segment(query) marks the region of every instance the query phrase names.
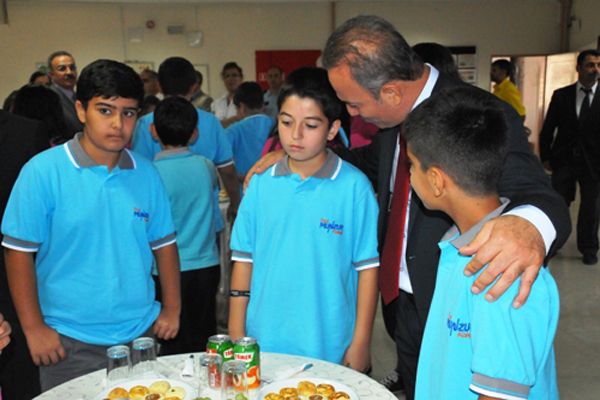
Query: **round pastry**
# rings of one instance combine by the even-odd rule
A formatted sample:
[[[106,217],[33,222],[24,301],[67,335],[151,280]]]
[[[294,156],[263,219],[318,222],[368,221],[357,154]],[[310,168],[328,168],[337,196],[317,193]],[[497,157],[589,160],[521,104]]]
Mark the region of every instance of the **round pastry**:
[[[163,400],[164,398],[162,394],[158,393],[151,393],[147,395],[144,400]]]
[[[279,394],[273,393],[268,393],[264,398],[264,400],[285,400],[285,398]]]
[[[285,398],[298,395],[298,390],[295,388],[289,387],[285,387],[281,389],[280,388],[279,394]]]
[[[350,396],[347,393],[343,392],[336,392],[328,398],[331,400],[350,400]]]
[[[333,386],[329,384],[322,383],[317,386],[317,393],[322,395],[327,398],[332,395],[335,391]]]
[[[169,397],[165,397],[164,400],[183,400],[183,398],[182,397],[174,396],[167,396]]]
[[[168,381],[160,380],[152,383],[149,387],[150,394],[151,393],[156,393],[164,395],[171,387],[170,383]]]
[[[324,397],[322,395],[316,394],[314,395],[312,395],[307,398],[310,400],[324,400]]]
[[[316,385],[313,383],[309,381],[300,381],[297,386],[299,395],[308,397],[317,393]]]
[[[108,399],[112,400],[115,399],[128,399],[129,395],[128,391],[125,389],[121,387],[116,387],[111,390],[108,394]]]
[[[145,386],[140,385],[136,385],[136,386],[131,387],[129,391],[129,398],[133,400],[144,400],[145,396],[149,394],[149,389]]]
[[[172,387],[166,392],[165,396],[166,398],[171,397],[177,397],[181,399],[184,399],[186,395],[186,392],[184,388],[180,387]]]
[[[285,396],[284,399],[287,400],[301,400],[303,399],[299,396],[293,395],[291,396]]]

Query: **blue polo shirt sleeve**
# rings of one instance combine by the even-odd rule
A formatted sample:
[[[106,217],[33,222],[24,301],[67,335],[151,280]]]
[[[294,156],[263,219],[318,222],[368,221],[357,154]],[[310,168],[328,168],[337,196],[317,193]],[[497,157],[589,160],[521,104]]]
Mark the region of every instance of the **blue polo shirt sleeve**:
[[[214,163],[217,168],[221,168],[233,164],[233,156],[231,144],[225,135],[225,131],[220,122],[214,114],[198,109],[198,125],[199,137],[197,141],[189,147],[196,153],[204,155]],[[200,148],[204,146],[203,150]]]
[[[10,195],[2,222],[3,246],[15,250],[26,252],[37,252],[42,244],[48,239],[50,222],[52,219],[54,207],[54,197],[51,193],[49,177],[43,174],[44,168],[37,162],[40,158],[34,158],[23,167]]]
[[[365,176],[361,181],[363,187],[354,206],[355,211],[354,218],[352,259],[354,267],[358,271],[380,266],[377,248],[377,233],[378,207],[373,189]]]
[[[132,150],[150,160],[153,160],[155,154],[160,150],[160,146],[152,137],[150,131],[150,125],[153,121],[153,112],[138,119],[132,140]]]
[[[559,309],[558,290],[554,281],[546,269],[542,269],[532,288],[531,293],[526,303],[519,309],[512,308],[512,302],[518,291],[520,279],[515,282],[497,301],[489,303],[482,295],[471,297],[472,317],[472,343],[473,347],[472,370],[473,374],[470,389],[476,393],[503,399],[528,399],[530,388],[536,384],[536,377],[544,376],[540,372],[552,354],[552,345],[557,325]]]
[[[235,261],[253,263],[253,252],[255,243],[256,221],[257,199],[260,176],[255,176],[252,180],[241,202],[231,235],[231,242],[230,247],[232,251],[232,260]],[[270,173],[270,170],[264,173]]]

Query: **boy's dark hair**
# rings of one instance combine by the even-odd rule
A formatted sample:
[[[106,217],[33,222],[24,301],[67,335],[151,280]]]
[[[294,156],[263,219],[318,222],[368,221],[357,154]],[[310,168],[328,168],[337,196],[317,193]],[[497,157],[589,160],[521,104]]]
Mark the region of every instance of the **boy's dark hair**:
[[[232,69],[236,69],[239,74],[243,77],[243,72],[241,67],[235,62],[226,62],[222,68],[221,75],[223,78],[224,76],[226,71]]]
[[[173,146],[187,146],[193,133],[198,121],[198,117],[196,109],[190,102],[183,98],[179,97],[169,97],[158,104],[154,112],[154,125],[158,136],[163,144]]]
[[[457,185],[468,194],[475,196],[489,195],[497,193],[497,185],[499,181],[506,152],[507,130],[507,122],[498,100],[490,94],[475,88],[464,87],[442,91],[432,96],[409,114],[403,125],[403,134],[411,151],[420,162],[423,170],[436,166],[448,174]]]
[[[600,55],[600,51],[592,49],[588,49],[580,52],[577,57],[577,66],[581,66],[584,62],[586,57],[589,56],[599,57]]]
[[[128,98],[133,99],[138,101],[138,106],[142,102],[144,95],[143,83],[138,74],[130,67],[122,63],[113,60],[101,59],[95,61],[88,65],[82,70],[77,83],[76,99],[80,101],[85,109],[89,101],[94,97],[99,97],[107,99],[115,97]]]
[[[430,64],[433,66],[446,76],[450,77],[457,80],[461,80],[458,70],[451,51],[446,47],[438,43],[432,42],[424,42],[416,44],[412,47],[422,61]]]
[[[238,108],[242,102],[247,108],[254,110],[259,110],[263,108],[264,104],[263,94],[262,89],[258,83],[254,82],[243,82],[238,88],[235,93],[233,99],[234,103]]]
[[[158,74],[159,83],[162,91],[166,96],[184,96],[188,94],[191,88],[197,81],[197,76],[194,67],[190,61],[181,57],[169,57],[160,64]]]
[[[329,128],[335,120],[340,119],[343,107],[328,79],[327,70],[316,67],[302,67],[290,73],[281,89],[278,99],[278,109],[281,109],[282,105],[289,96],[296,95],[301,98],[309,98],[315,101],[320,107],[323,113],[327,117]]]
[[[47,73],[38,70],[34,72],[31,75],[29,79],[29,83],[32,84],[34,84],[35,80],[40,77],[44,76],[48,76]]]

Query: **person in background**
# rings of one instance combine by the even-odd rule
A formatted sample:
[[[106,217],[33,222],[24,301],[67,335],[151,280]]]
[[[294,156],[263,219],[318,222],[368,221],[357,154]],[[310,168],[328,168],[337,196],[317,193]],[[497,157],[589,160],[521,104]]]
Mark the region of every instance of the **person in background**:
[[[277,102],[278,97],[282,84],[283,86],[284,78],[283,72],[281,68],[277,66],[271,66],[267,71],[266,75],[266,79],[268,88],[264,93],[263,97],[264,105],[264,113],[274,119],[277,118],[278,113]]]
[[[243,81],[243,72],[241,67],[235,62],[228,62],[223,67],[221,73],[221,77],[224,83],[226,91],[222,96],[214,100],[211,106],[211,110],[221,122],[221,123],[225,128],[240,119],[237,108],[233,101],[233,96],[238,87]]]
[[[20,323],[11,297],[6,274],[5,259],[3,253],[0,257],[0,311],[12,328],[11,343],[0,355],[0,386],[5,399],[29,400],[41,393],[38,368],[34,363],[31,357],[23,330]],[[0,165],[0,219],[4,213],[9,196],[23,166],[35,155],[49,147],[48,134],[48,129],[43,123],[0,110]]]
[[[513,81],[514,69],[514,65],[509,60],[501,59],[493,62],[491,66],[490,77],[495,84],[493,88],[493,94],[513,107],[524,121],[526,116],[526,111],[522,101],[521,93]]]
[[[263,113],[263,97],[262,90],[259,84],[255,82],[244,82],[239,86],[234,95],[233,101],[238,109],[241,120],[232,124],[226,129],[225,133],[231,143],[234,160],[240,181],[242,182],[249,168],[260,158],[261,152],[268,136],[274,124],[274,120]]]
[[[140,117],[153,112],[158,104],[160,103],[160,101],[157,96],[151,95],[147,95],[149,96],[145,96],[142,102],[141,106]]]
[[[577,248],[582,253],[584,265],[595,265],[598,261],[597,253],[599,248],[598,232],[600,220],[600,96],[599,92],[600,66],[600,51],[590,49],[580,52],[577,58],[576,68],[578,75],[578,82],[554,91],[540,134],[540,158],[547,170],[551,171],[552,185],[568,205],[574,202],[577,183],[580,190],[580,202],[577,220]]]
[[[78,82],[76,108],[85,129],[68,142],[37,155],[24,166],[11,192],[2,223],[6,268],[10,291],[34,362],[39,365],[41,386],[44,391],[81,375],[106,367],[106,351],[109,346],[127,343],[141,336],[155,335],[163,339],[174,338],[178,332],[180,311],[179,262],[168,198],[158,173],[149,161],[125,148],[131,138],[143,92],[142,82],[134,70],[124,64],[110,60],[98,60],[85,67]],[[160,275],[162,291],[162,304],[154,300],[155,292],[151,272],[154,259]]]
[[[49,76],[51,80],[50,88],[58,94],[60,101],[66,126],[66,131],[65,133],[68,138],[72,138],[75,134],[82,131],[83,126],[78,117],[75,107],[75,88],[77,80],[77,67],[74,59],[72,55],[65,51],[58,51],[51,54],[48,59]]]
[[[188,147],[192,152],[203,156],[214,162],[230,200],[228,213],[230,217],[234,216],[239,205],[240,194],[239,183],[233,160],[231,146],[224,133],[222,126],[214,115],[197,108],[198,118],[197,128],[199,133],[198,139]],[[159,68],[159,79],[162,90],[167,98],[177,96],[182,97],[189,101],[196,90],[197,80],[194,68],[190,61],[181,57],[170,57],[163,61]],[[154,159],[155,155],[161,151],[160,144],[152,138],[150,127],[155,114],[151,113],[139,118],[132,140],[132,149],[150,160]],[[217,218],[217,231],[221,230],[224,225],[219,211]]]
[[[423,42],[412,46],[413,49],[419,56],[423,62],[430,64],[447,77],[460,81],[462,80],[460,76],[453,56],[450,50],[446,47],[438,43],[432,42]]]
[[[48,140],[51,145],[57,145],[66,142],[71,137],[67,133],[64,117],[60,103],[59,96],[53,91],[46,86],[29,84],[22,87],[17,93],[13,107],[13,113],[25,117],[40,121],[44,123],[48,129],[49,136]]]
[[[33,73],[32,74],[29,79],[29,83],[31,84],[40,85],[48,85],[50,84],[50,80],[47,74],[43,72],[38,70]]]
[[[279,137],[287,155],[265,173],[254,178],[246,192],[233,229],[231,242],[232,258],[235,262],[231,280],[229,332],[233,340],[247,335],[257,338],[263,351],[303,355],[340,363],[359,371],[365,371],[371,366],[370,345],[373,320],[377,302],[377,277],[379,261],[377,252],[376,231],[377,207],[372,187],[366,177],[355,168],[342,160],[325,146],[336,136],[341,125],[340,117],[343,106],[336,97],[324,70],[319,68],[301,68],[291,74],[279,97],[280,109],[278,120]],[[277,238],[277,245],[273,245],[273,238]],[[297,73],[302,79],[293,79]]]
[[[214,99],[202,90],[203,76],[201,72],[195,69],[195,71],[197,78],[197,87],[196,91],[192,97],[191,101],[194,106],[208,112],[212,111],[211,110],[211,105]]]
[[[158,74],[156,71],[149,69],[144,69],[140,74],[140,79],[141,77],[144,87],[144,97],[150,96],[154,96],[161,100],[163,99],[163,94],[161,93],[161,89],[158,78]]]
[[[182,302],[179,333],[174,339],[162,341],[161,355],[197,352],[205,350],[208,338],[216,333],[216,297],[220,276],[219,254],[216,243],[217,238],[215,216],[218,212],[218,204],[213,195],[218,186],[217,173],[213,163],[205,157],[191,152],[188,145],[198,139],[197,121],[198,115],[193,105],[183,97],[167,97],[157,107],[154,113],[154,121],[151,125],[152,136],[160,143],[162,151],[155,155],[154,162],[164,184],[169,198],[171,211],[177,235],[177,244],[181,268],[181,294]],[[155,279],[157,286],[157,299],[160,298],[161,286],[155,270]]]
[[[2,350],[6,347],[7,347],[10,342],[11,327],[9,323],[5,320],[3,315],[0,312],[0,355]]]

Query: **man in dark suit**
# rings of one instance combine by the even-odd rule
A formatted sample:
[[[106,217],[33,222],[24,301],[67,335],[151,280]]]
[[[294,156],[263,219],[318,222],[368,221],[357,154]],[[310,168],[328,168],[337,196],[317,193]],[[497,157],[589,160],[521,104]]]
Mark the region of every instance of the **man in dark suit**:
[[[322,60],[334,88],[352,116],[357,115],[383,129],[369,146],[358,149],[345,157],[364,171],[376,186],[380,208],[379,237],[382,253],[380,283],[386,314],[395,318],[394,334],[399,360],[399,371],[405,386],[407,398],[413,399],[417,364],[422,335],[435,285],[439,253],[437,243],[452,224],[444,214],[427,210],[414,192],[410,195],[405,220],[389,218],[394,205],[391,190],[399,157],[399,126],[415,106],[442,89],[463,84],[445,76],[429,65],[423,63],[393,26],[381,18],[370,16],[360,16],[347,21],[331,35],[324,50]],[[570,230],[568,212],[561,198],[553,190],[538,161],[530,150],[521,120],[511,107],[503,104],[510,132],[509,153],[505,161],[499,192],[503,196],[511,199],[510,212],[489,222],[471,244],[460,250],[465,254],[476,254],[466,270],[471,274],[490,263],[475,282],[473,291],[478,294],[501,274],[500,278],[485,295],[491,301],[500,296],[517,277],[521,276],[521,287],[513,306],[518,307],[526,301],[531,286],[546,256],[565,242]],[[386,264],[386,246],[393,246],[385,238],[404,236],[406,241],[400,245],[400,261]],[[398,232],[406,220],[404,232]]]
[[[577,222],[577,247],[583,255],[583,263],[589,265],[598,263],[597,253],[599,248],[598,232],[600,216],[600,96],[598,92],[598,80],[600,76],[600,52],[593,50],[585,50],[578,55],[576,69],[578,73],[578,82],[557,90],[553,94],[540,135],[540,158],[548,170],[552,171],[552,185],[562,196],[568,205],[574,200],[577,181],[579,183],[581,200]]]
[[[38,370],[33,362],[11,298],[7,282],[4,258],[3,255],[0,259],[0,311],[12,327],[11,342],[2,352],[0,356],[0,386],[5,399],[28,400],[40,393]],[[3,214],[12,188],[23,165],[36,154],[49,147],[47,128],[40,122],[28,119],[0,110],[0,219]]]
[[[70,138],[83,129],[83,126],[77,115],[75,108],[75,87],[77,79],[77,68],[74,59],[71,54],[65,51],[58,51],[51,54],[48,59],[49,75],[52,83],[49,87],[59,95],[61,105],[66,125],[67,132],[64,132],[65,137]]]

